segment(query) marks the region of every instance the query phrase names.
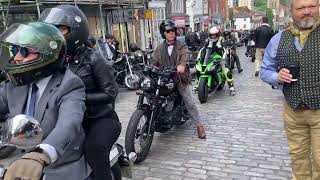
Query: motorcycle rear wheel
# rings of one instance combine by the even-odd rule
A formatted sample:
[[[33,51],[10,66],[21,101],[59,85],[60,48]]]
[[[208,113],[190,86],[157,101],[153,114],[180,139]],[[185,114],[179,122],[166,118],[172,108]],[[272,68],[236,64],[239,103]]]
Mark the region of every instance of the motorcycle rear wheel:
[[[200,102],[203,103],[207,102],[207,98],[208,98],[209,91],[207,83],[207,78],[200,78],[198,88],[198,97]]]
[[[144,161],[147,156],[149,152],[153,139],[154,131],[154,127],[151,127],[151,131],[148,136],[148,131],[150,123],[150,110],[136,109],[132,116],[131,117],[126,131],[125,140],[125,145],[126,153],[129,154],[130,152],[134,152],[137,154],[137,158],[135,162],[133,163],[138,163]],[[140,122],[144,116],[145,122],[141,125],[139,126]]]

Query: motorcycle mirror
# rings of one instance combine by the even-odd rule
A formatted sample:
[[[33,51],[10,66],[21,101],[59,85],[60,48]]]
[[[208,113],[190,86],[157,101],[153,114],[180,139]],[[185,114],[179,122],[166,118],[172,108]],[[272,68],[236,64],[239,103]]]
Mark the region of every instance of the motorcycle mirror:
[[[137,43],[130,43],[129,47],[132,52],[134,52],[140,49],[136,44]]]
[[[3,145],[10,146],[14,146],[18,148],[19,149],[29,149],[33,148],[41,143],[43,136],[43,132],[38,121],[33,118],[33,117],[22,114],[13,117],[4,122],[1,129],[1,140],[0,144]]]

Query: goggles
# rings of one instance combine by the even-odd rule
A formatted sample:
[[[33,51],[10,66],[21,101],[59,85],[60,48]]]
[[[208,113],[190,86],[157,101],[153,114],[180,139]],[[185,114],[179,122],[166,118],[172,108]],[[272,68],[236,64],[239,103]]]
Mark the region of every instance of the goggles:
[[[166,33],[175,32],[175,29],[168,29],[170,30],[165,30]]]
[[[19,53],[17,52],[20,52],[24,59],[25,58],[31,53],[31,54],[35,54],[39,53],[38,51],[30,49],[31,48],[16,46],[18,45],[15,45],[11,47],[11,54],[12,52],[13,56],[15,56]]]

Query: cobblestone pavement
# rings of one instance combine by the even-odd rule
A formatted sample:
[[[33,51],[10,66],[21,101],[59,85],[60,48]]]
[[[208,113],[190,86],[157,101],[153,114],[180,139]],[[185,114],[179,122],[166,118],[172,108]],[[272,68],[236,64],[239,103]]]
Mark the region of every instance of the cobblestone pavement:
[[[258,78],[254,77],[254,64],[248,58],[244,56],[244,47],[240,47],[238,52],[242,66],[244,70],[240,75],[235,69],[234,72],[235,86],[237,91],[237,95],[233,97],[229,96],[227,85],[224,90],[210,96],[207,103],[201,104],[197,101],[197,105],[201,113],[205,125],[207,136],[207,140],[201,140],[197,138],[194,124],[190,122],[162,134],[156,132],[150,152],[146,160],[139,164],[135,164],[133,168],[133,180],[196,180],[200,179],[213,180],[227,180],[231,179],[252,180],[274,179],[279,180],[291,179],[290,160],[288,154],[288,146],[283,128],[282,113],[282,104],[283,98],[280,90],[275,90]],[[134,92],[121,89],[116,105],[116,109],[121,120],[122,124],[122,130],[119,142],[124,145],[124,137],[127,125],[131,115],[134,111],[136,107],[137,97]],[[194,95],[197,99],[197,94]]]

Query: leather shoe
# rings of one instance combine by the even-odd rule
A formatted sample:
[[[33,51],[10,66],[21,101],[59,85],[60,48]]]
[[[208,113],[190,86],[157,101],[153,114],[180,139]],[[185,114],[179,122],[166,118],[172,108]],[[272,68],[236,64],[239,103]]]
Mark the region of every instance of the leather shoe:
[[[198,138],[201,139],[206,139],[206,136],[205,131],[203,125],[199,123],[198,125],[197,123],[197,130]]]
[[[243,70],[244,69],[238,69],[238,73],[241,73]]]

